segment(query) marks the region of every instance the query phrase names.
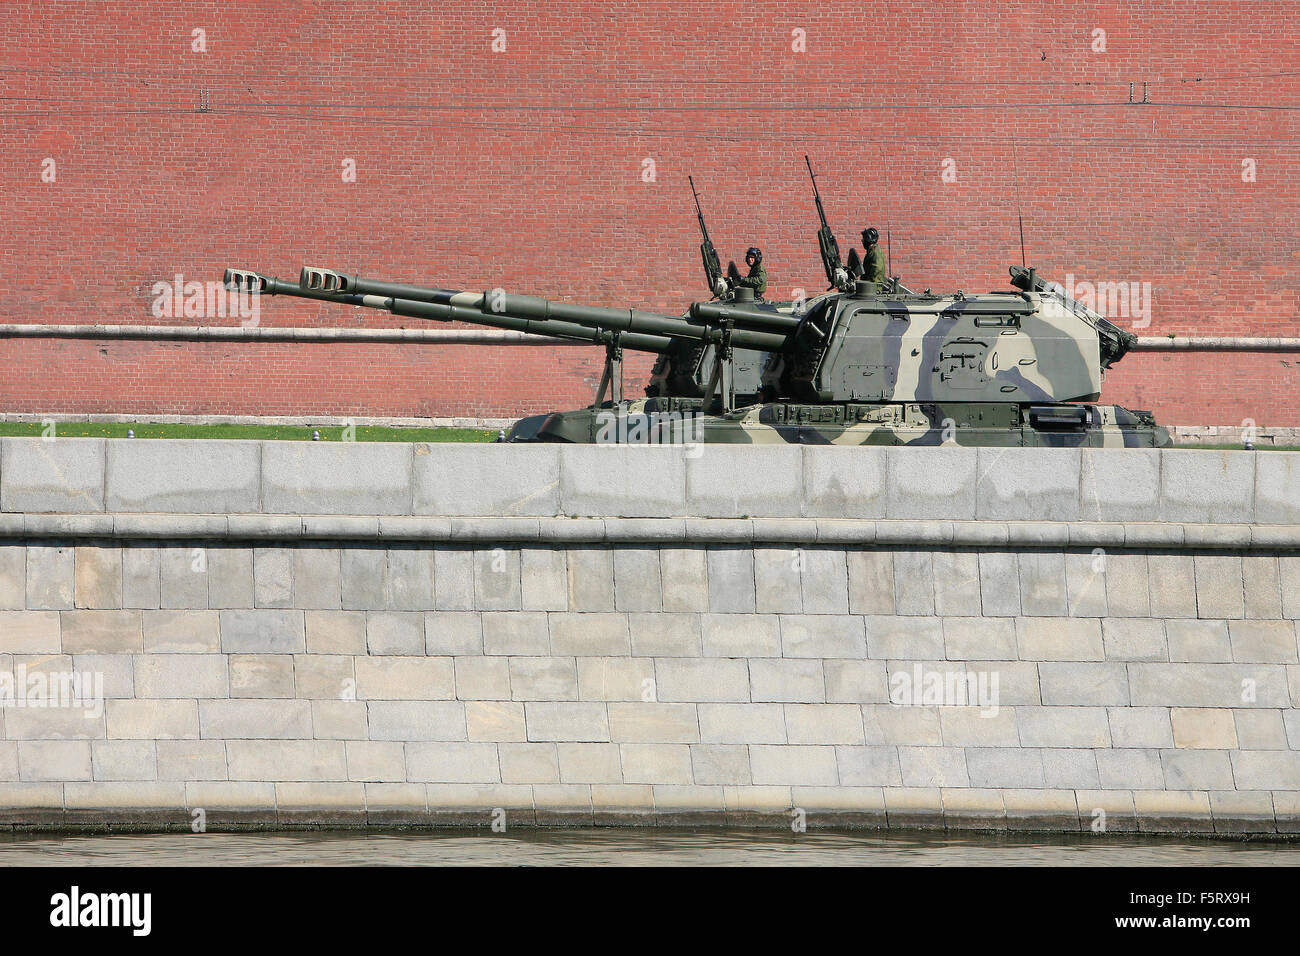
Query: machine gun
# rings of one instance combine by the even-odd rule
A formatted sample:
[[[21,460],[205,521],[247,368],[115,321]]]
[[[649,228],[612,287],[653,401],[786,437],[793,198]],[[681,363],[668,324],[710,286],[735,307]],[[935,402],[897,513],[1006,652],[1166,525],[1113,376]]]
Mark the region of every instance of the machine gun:
[[[692,192],[697,213],[697,219],[703,239],[700,250],[708,288],[714,298],[721,298],[728,290],[728,284],[723,278],[719,257],[709,235],[692,176],[687,177]]]
[[[845,291],[849,288],[850,277],[848,272],[841,263],[840,253],[837,241],[827,222],[815,175],[807,153],[805,159],[812,182],[815,202],[821,225],[817,235],[820,252],[830,289]]]

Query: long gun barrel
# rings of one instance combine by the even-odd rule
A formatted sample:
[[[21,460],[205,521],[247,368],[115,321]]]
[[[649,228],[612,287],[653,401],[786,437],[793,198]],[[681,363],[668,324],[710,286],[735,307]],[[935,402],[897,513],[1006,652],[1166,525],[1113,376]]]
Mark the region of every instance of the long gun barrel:
[[[402,316],[439,321],[455,321],[595,343],[611,343],[616,335],[619,345],[635,350],[660,353],[670,349],[674,340],[720,341],[724,334],[714,316],[702,315],[695,321],[636,310],[560,303],[533,296],[512,294],[499,289],[478,293],[410,286],[365,279],[325,269],[304,267],[298,285],[246,270],[226,269],[225,281],[228,288],[275,295],[284,295],[363,306]],[[730,340],[735,347],[766,351],[783,351],[792,344],[792,336],[785,324],[773,325],[769,314],[729,308]],[[400,290],[404,295],[387,294]]]
[[[820,252],[828,282],[832,288],[846,288],[848,275],[843,268],[837,241],[828,224],[813,169],[808,154],[805,159],[812,183],[815,203],[821,225],[817,235]]]
[[[723,280],[719,257],[708,233],[697,193],[693,181],[693,177],[688,176],[697,214],[697,218],[703,240],[700,246],[701,257],[706,275],[706,280],[710,293],[716,297],[726,291],[726,284]]]

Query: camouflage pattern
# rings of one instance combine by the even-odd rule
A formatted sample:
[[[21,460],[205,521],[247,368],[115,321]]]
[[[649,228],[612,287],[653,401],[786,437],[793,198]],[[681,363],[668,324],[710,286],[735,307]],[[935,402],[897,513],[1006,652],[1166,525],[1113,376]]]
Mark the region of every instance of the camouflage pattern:
[[[467,322],[605,344],[610,363],[626,348],[660,353],[647,400],[604,402],[596,407],[520,420],[507,436],[510,441],[861,444],[1111,446],[1168,447],[1171,437],[1146,413],[1088,403],[1100,398],[1103,370],[1124,356],[1135,337],[1042,283],[1031,270],[1011,269],[1015,289],[976,295],[882,292],[868,279],[795,305],[755,301],[746,287],[724,302],[696,302],[682,318],[625,309],[559,303],[496,289],[480,294],[379,282],[306,267],[297,286],[250,272],[227,270],[227,285],[364,306],[410,317]]]

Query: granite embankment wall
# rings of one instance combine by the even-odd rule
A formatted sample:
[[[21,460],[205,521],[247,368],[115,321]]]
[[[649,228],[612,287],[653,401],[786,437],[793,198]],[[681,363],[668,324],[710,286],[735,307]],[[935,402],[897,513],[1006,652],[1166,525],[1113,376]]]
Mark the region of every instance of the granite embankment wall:
[[[1295,622],[1300,616],[1300,455],[1275,451],[561,447],[8,439],[0,443],[0,667],[0,823],[11,827],[374,824],[516,824],[707,823],[983,827],[1276,833],[1300,832],[1300,670]],[[30,690],[60,673],[101,678],[103,707],[39,706]]]

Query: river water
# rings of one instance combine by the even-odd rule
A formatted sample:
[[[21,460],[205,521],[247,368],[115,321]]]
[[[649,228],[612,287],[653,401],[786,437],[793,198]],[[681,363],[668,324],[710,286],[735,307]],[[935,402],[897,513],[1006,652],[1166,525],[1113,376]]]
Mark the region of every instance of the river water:
[[[963,834],[923,831],[867,832],[817,831],[795,834],[783,831],[596,828],[572,829],[518,829],[497,835],[487,830],[446,830],[394,832],[329,831],[80,835],[0,833],[0,866],[101,865],[179,866],[334,865],[460,865],[527,866],[537,865],[690,866],[843,865],[998,866],[1055,865],[1088,866],[1149,866],[1300,865],[1300,842],[1229,841],[1133,836]]]

